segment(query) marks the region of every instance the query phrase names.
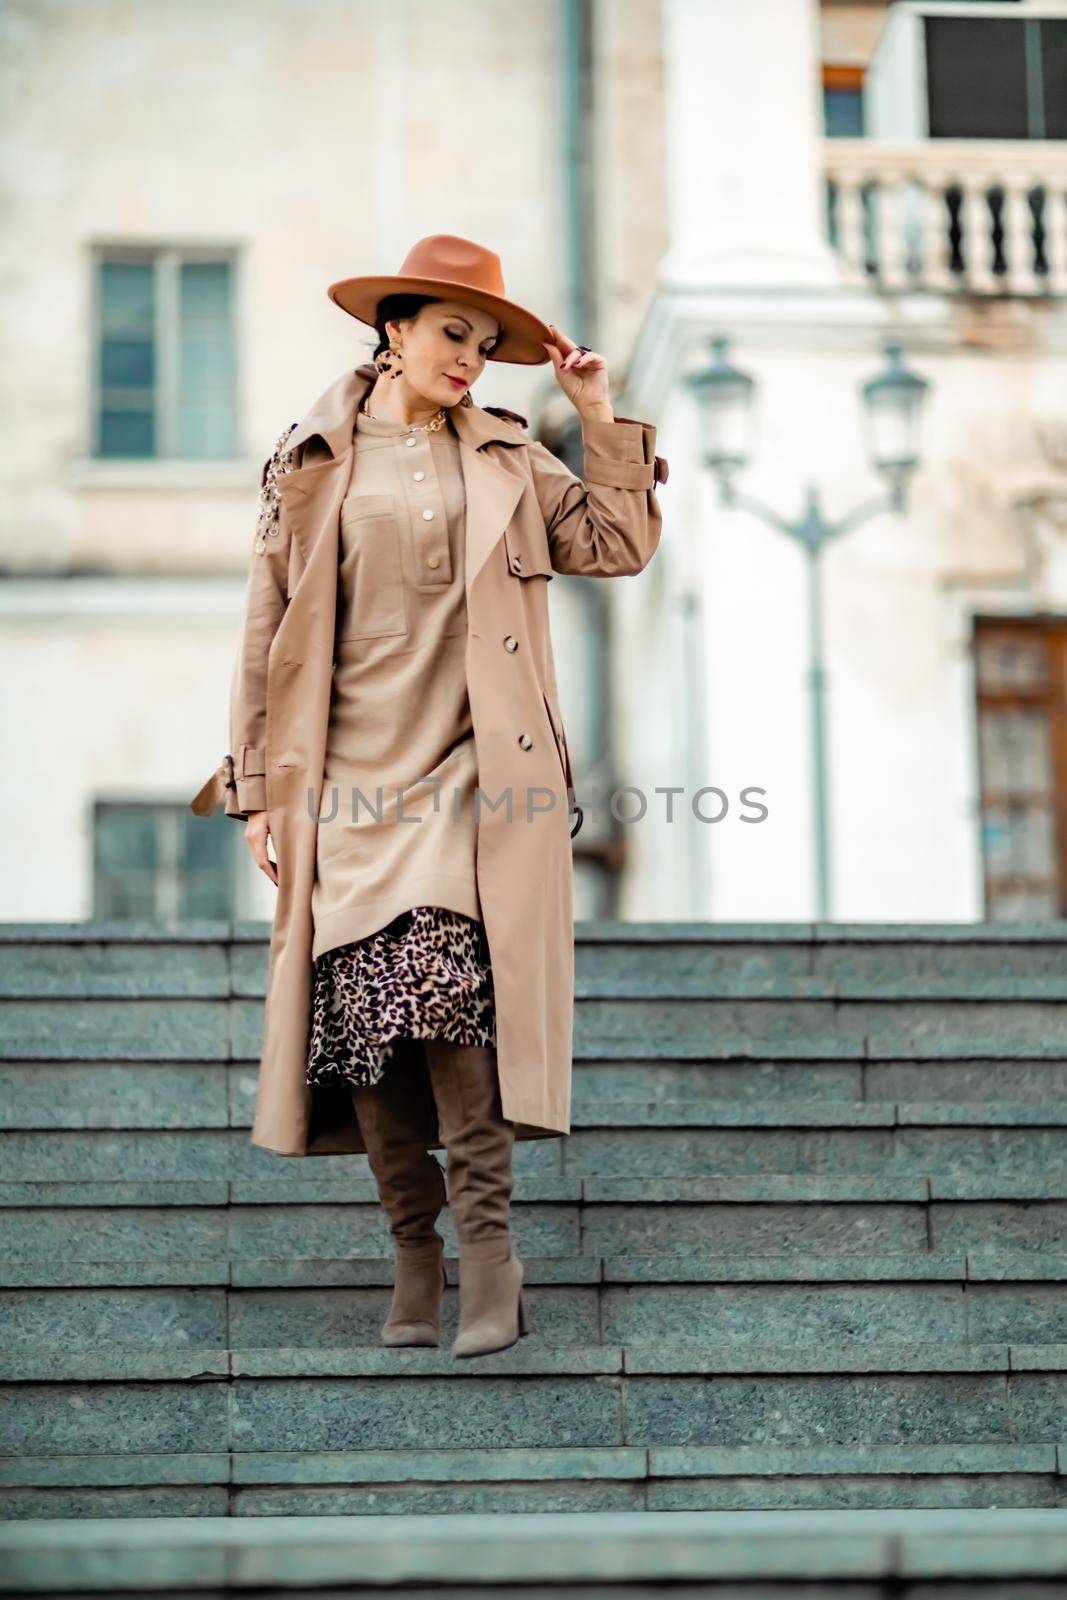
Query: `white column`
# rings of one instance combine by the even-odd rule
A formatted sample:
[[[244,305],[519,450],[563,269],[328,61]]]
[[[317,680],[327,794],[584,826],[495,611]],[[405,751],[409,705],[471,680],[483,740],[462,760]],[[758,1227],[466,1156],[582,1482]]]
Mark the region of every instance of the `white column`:
[[[851,277],[825,242],[821,149],[822,127],[817,0],[663,0],[668,179],[671,245],[660,266],[660,284],[672,288],[837,286]]]

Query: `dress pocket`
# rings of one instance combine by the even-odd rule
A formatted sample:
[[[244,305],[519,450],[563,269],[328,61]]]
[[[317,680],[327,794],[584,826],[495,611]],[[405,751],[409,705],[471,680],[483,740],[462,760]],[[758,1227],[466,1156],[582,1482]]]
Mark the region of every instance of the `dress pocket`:
[[[391,495],[356,495],[344,499],[340,515],[340,553],[338,579],[338,640],[363,639],[402,634],[407,632],[405,595],[395,497]]]

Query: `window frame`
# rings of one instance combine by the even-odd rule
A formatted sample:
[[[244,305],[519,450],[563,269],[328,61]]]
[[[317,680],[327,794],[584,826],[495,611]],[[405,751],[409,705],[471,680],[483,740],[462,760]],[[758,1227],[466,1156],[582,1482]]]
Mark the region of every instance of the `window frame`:
[[[930,140],[964,141],[1058,142],[1067,138],[1067,134],[1049,134],[1048,126],[1047,88],[1044,29],[1067,21],[1061,15],[1019,12],[1016,16],[1002,8],[1003,0],[987,14],[969,6],[955,15],[947,8],[922,12],[923,99],[927,136]],[[933,131],[933,90],[931,86],[931,58],[936,55],[951,59],[951,48],[935,44],[939,32],[943,40],[949,39],[953,28],[969,24],[982,28],[996,23],[1019,31],[1022,109],[1025,132],[1011,134],[999,131],[961,132],[957,129]]]
[[[208,466],[241,459],[243,452],[241,395],[243,374],[238,312],[241,296],[241,256],[237,245],[159,244],[97,241],[91,248],[90,283],[90,324],[91,350],[88,436],[90,460],[104,464],[143,465],[161,462]],[[228,457],[182,455],[177,452],[180,344],[180,272],[189,263],[226,264],[230,277],[232,315],[231,328],[234,369],[232,430],[234,448]],[[153,344],[155,355],[155,386],[153,392],[156,448],[151,456],[105,455],[102,450],[102,350],[103,334],[102,267],[105,262],[127,262],[152,265],[154,284]]]
[[[211,819],[193,818],[186,801],[149,798],[94,796],[91,801],[90,820],[91,889],[94,920],[146,921],[151,925],[169,925],[178,920],[190,920],[192,913],[182,909],[182,888],[188,863],[180,848],[187,829],[214,827],[220,840],[225,840],[224,869],[229,881],[225,898],[229,909],[207,920],[241,920],[246,891],[243,871],[244,857],[232,841],[237,837],[231,820],[221,813]],[[156,851],[152,872],[152,910],[147,916],[115,919],[102,903],[104,878],[99,857],[102,818],[121,818],[124,813],[151,814]],[[201,914],[192,920],[205,920]]]
[[[972,619],[971,653],[973,662],[978,844],[983,890],[983,915],[986,920],[1005,920],[990,917],[992,900],[1016,887],[1022,892],[1036,886],[1036,880],[993,879],[984,840],[988,812],[1011,803],[1013,792],[991,789],[981,766],[979,725],[984,711],[1041,711],[1045,717],[1049,743],[1049,809],[1055,855],[1052,881],[1044,886],[1056,901],[1055,917],[1067,917],[1067,618],[978,616]],[[1000,639],[1040,640],[1046,648],[1047,671],[1043,682],[1033,685],[994,686],[982,681],[980,653],[982,644]]]
[[[867,138],[867,113],[864,95],[866,72],[863,65],[823,62],[821,66],[821,91],[820,110],[822,125],[822,137],[828,140],[840,137]],[[830,130],[828,115],[828,96],[836,91],[859,95],[861,132],[835,136]]]

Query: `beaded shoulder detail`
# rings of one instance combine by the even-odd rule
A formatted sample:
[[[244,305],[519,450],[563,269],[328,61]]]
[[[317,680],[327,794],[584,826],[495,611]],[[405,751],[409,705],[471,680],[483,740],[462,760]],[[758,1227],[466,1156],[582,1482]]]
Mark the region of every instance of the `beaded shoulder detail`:
[[[277,478],[296,466],[296,450],[286,450],[286,442],[299,424],[293,422],[280,435],[262,470],[255,544],[255,553],[262,554],[267,550],[267,539],[279,535],[279,500],[277,490]]]

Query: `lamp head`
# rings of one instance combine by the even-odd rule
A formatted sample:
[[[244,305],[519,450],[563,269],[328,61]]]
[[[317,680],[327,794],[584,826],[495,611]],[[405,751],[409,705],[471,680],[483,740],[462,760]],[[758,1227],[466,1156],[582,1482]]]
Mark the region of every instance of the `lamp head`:
[[[750,458],[755,380],[730,362],[727,356],[728,341],[722,335],[711,339],[711,362],[707,366],[687,375],[685,381],[695,394],[703,425],[704,460],[718,478],[724,497],[729,497],[733,476],[747,464]]]
[[[919,430],[922,405],[930,386],[927,381],[905,367],[901,345],[893,343],[885,347],[886,366],[879,375],[863,384],[861,390],[866,419],[869,456],[873,469],[888,479],[894,496],[902,502],[906,484],[920,463]]]

